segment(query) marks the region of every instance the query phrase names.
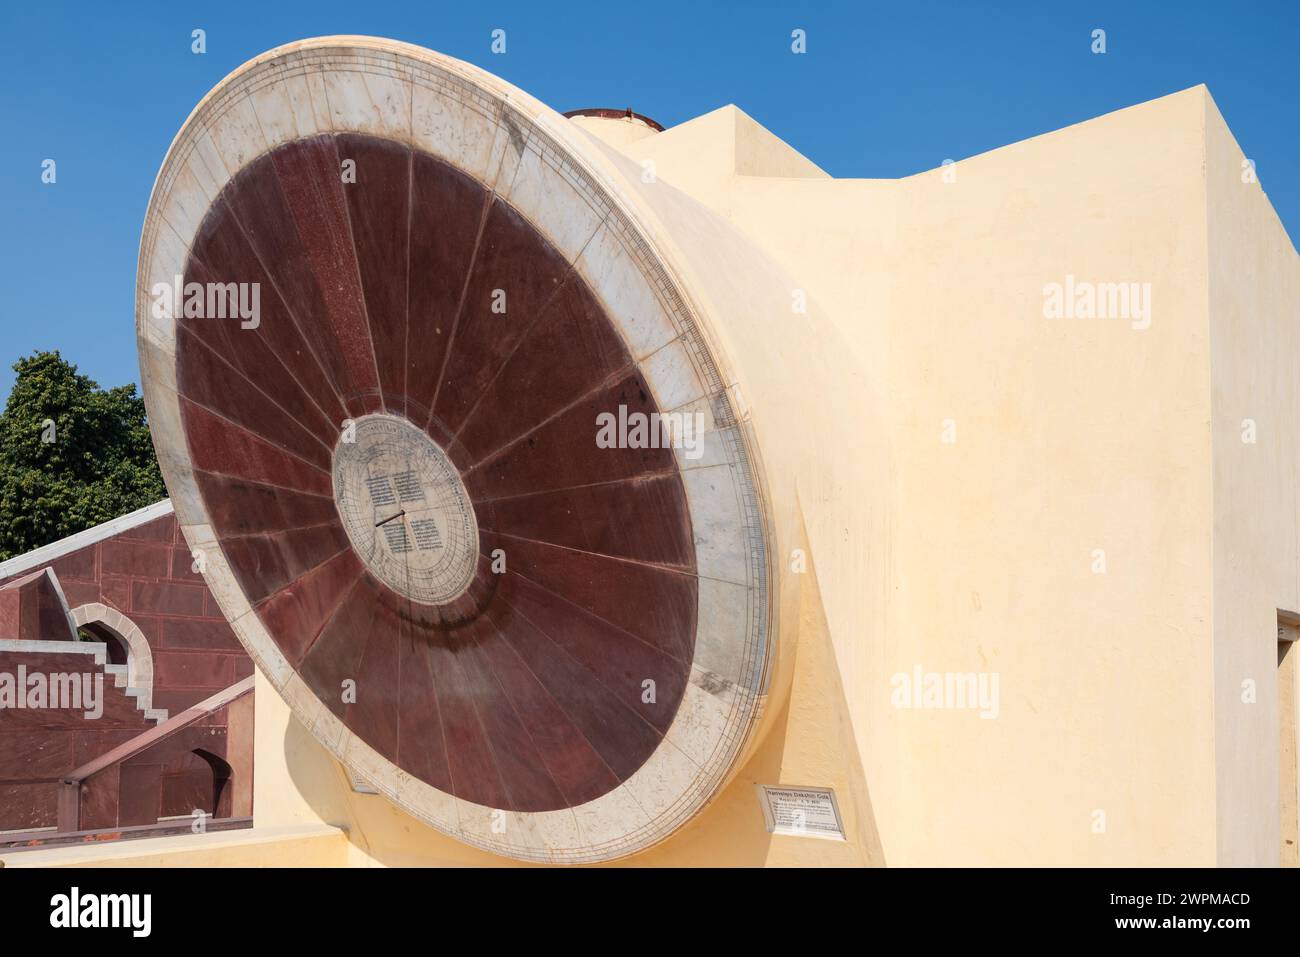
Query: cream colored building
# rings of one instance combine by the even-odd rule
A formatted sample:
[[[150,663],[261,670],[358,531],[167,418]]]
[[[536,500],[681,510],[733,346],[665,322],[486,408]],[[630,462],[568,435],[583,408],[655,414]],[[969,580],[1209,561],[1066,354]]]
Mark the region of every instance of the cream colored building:
[[[706,806],[661,841],[616,863],[629,866],[1276,865],[1296,858],[1296,652],[1278,664],[1300,607],[1300,529],[1297,490],[1300,387],[1292,366],[1300,338],[1300,259],[1206,87],[1194,88],[900,180],[834,179],[733,105],[660,132],[633,118],[563,117],[482,71],[401,45],[336,38],[328,42],[427,57],[510,98],[633,210],[690,293],[762,457],[779,646],[749,746]],[[257,676],[254,830],[11,855],[8,866],[60,863],[386,865],[499,865],[513,863],[439,832],[382,795],[354,790],[348,770],[294,717],[270,680]],[[845,841],[768,833],[757,786],[833,788]]]

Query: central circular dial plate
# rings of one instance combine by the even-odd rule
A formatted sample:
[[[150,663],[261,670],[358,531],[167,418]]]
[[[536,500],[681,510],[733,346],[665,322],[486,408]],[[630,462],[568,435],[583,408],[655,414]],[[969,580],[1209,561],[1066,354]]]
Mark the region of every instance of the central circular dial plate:
[[[472,505],[458,471],[441,448],[423,431],[404,418],[386,414],[373,414],[358,419],[343,433],[334,450],[332,471],[334,499],[352,547],[376,578],[401,595],[421,604],[443,605],[459,597],[474,579],[479,549],[478,526]]]

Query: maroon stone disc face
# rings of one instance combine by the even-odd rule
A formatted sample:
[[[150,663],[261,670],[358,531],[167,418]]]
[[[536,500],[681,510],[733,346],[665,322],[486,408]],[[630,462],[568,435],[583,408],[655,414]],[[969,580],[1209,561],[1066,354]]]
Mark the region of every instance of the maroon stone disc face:
[[[235,282],[247,308],[235,318],[216,318],[203,301],[176,321],[177,383],[183,422],[199,492],[231,571],[281,652],[326,707],[380,754],[423,782],[475,804],[527,812],[576,807],[625,782],[659,746],[681,702],[694,651],[697,599],[696,563],[685,495],[673,452],[665,448],[598,448],[597,416],[657,412],[650,390],[603,307],[579,275],[533,226],[476,180],[406,145],[363,135],[335,134],[291,142],[249,164],[229,183],[204,217],[185,269],[186,293]]]

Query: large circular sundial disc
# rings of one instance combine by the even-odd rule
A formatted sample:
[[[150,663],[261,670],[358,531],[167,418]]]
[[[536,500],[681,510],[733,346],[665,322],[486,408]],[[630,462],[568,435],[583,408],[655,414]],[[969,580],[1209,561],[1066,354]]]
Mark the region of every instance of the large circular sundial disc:
[[[240,640],[307,730],[354,773],[414,817],[477,848],[524,860],[583,864],[631,855],[667,838],[715,798],[755,743],[776,653],[768,509],[752,433],[733,403],[733,383],[661,227],[609,158],[574,125],[512,86],[473,67],[413,46],[369,38],[339,37],[300,42],[266,53],[228,76],[194,109],[167,154],[147,210],[138,278],[137,335],[151,428],[175,509],[212,591]]]

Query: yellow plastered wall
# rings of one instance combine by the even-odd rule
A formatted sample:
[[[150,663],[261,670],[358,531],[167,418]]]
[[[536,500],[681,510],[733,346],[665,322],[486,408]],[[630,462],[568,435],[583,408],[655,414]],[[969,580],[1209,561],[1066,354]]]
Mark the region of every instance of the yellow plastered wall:
[[[1218,864],[1229,866],[1278,865],[1280,856],[1277,612],[1300,611],[1300,526],[1297,522],[1297,427],[1300,421],[1300,262],[1257,177],[1247,174],[1246,159],[1209,95],[1205,96],[1207,204],[1209,223],[1209,283],[1214,461],[1214,593],[1215,721]]]
[[[1223,575],[1224,469],[1222,438],[1210,444],[1211,295],[1243,294],[1262,273],[1294,277],[1295,253],[1262,194],[1239,196],[1240,154],[1229,150],[1217,199],[1205,165],[1226,129],[1202,87],[957,163],[902,181],[799,181],[735,175],[715,199],[716,181],[659,162],[664,177],[722,213],[811,290],[887,392],[889,477],[886,525],[866,528],[866,551],[888,555],[883,571],[865,562],[827,562],[836,545],[811,521],[814,551],[821,557],[840,667],[863,678],[853,712],[889,863],[1228,863],[1227,847],[1272,853],[1276,814],[1265,802],[1277,746],[1268,706],[1251,711],[1253,728],[1219,741],[1235,720],[1214,699],[1239,682],[1237,654],[1266,676],[1273,609],[1288,593],[1279,584],[1250,599]],[[999,718],[890,708],[888,680],[919,664],[929,671],[996,670],[1002,680]],[[1071,276],[1094,282],[1150,282],[1154,321],[1144,330],[1113,321],[1044,320],[1042,286]],[[1241,545],[1272,565],[1262,580],[1295,583],[1291,446],[1254,465],[1272,515],[1241,527],[1270,531]],[[1276,387],[1265,414],[1294,422],[1276,356],[1287,356],[1297,299],[1293,279],[1271,280],[1272,319],[1253,336],[1254,354],[1214,345],[1215,403],[1221,404],[1226,369],[1252,370],[1268,352]],[[882,594],[881,606],[836,612],[842,594]],[[1238,599],[1253,606],[1252,640],[1235,637]],[[690,154],[686,144],[661,142],[657,152]],[[1217,253],[1218,243],[1234,243],[1237,261]],[[1212,284],[1211,265],[1237,278]],[[955,443],[939,439],[945,423],[955,428]],[[1227,778],[1243,798],[1233,808]]]
[[[995,720],[953,711],[894,711],[879,728],[898,737],[899,766],[878,769],[891,782],[882,827],[888,854],[895,840],[902,859],[915,864],[1162,865],[1215,863],[1211,619],[1209,369],[1201,90],[1193,90],[960,162],[953,183],[936,170],[905,181],[890,337],[891,447],[896,463],[891,507],[897,517],[889,623],[891,671],[990,672],[999,675],[1000,707]],[[1151,319],[1046,319],[1044,286],[1077,282],[1150,284]],[[956,441],[941,441],[945,421]]]

